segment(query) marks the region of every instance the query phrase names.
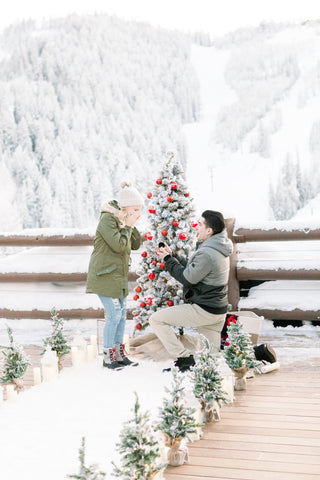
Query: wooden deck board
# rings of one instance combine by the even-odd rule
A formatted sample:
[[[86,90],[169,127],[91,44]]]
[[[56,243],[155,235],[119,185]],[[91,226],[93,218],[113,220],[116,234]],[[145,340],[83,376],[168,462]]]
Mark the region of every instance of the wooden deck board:
[[[319,377],[320,359],[315,361],[315,369],[303,363],[299,364],[282,366],[279,371],[264,375],[260,375],[248,380],[247,391],[235,392],[236,398],[233,404],[222,408],[220,422],[208,424],[203,428],[204,434],[202,439],[189,445],[189,462],[179,467],[168,467],[165,472],[165,480],[257,480],[315,480],[320,478],[320,386]]]

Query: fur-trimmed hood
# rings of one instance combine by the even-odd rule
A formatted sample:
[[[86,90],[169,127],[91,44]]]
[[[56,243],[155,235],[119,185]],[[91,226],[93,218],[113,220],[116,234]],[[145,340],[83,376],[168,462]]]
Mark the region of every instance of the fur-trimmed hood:
[[[114,215],[120,222],[121,226],[125,226],[125,210],[121,209],[117,201],[115,200],[110,200],[105,202],[104,202],[101,207],[101,213],[110,213]]]

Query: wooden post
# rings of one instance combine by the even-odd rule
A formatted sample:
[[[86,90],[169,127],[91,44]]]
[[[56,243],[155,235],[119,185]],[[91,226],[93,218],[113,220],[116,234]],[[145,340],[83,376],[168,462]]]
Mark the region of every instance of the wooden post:
[[[230,266],[228,288],[228,301],[231,306],[232,310],[237,310],[240,297],[239,282],[237,278],[237,246],[234,242],[233,235],[235,220],[236,219],[233,218],[229,219],[225,219],[226,228],[227,230],[228,236],[233,242],[233,252],[230,257]]]

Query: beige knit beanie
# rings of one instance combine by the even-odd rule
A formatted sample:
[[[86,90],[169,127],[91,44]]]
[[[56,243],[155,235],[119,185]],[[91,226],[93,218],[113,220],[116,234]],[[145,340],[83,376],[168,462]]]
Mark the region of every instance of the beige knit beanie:
[[[125,181],[121,183],[121,190],[119,194],[118,199],[120,207],[134,206],[143,205],[144,201],[142,196],[140,194],[137,189],[132,186],[131,182]]]

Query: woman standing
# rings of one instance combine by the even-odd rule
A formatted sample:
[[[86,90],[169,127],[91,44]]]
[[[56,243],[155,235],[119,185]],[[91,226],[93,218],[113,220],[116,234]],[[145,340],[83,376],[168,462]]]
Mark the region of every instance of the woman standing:
[[[86,293],[94,293],[98,295],[104,307],[105,311],[103,366],[112,369],[119,369],[127,365],[138,366],[126,357],[123,340],[126,318],[126,298],[128,294],[128,281],[129,265],[131,249],[136,250],[141,246],[141,235],[134,225],[140,217],[143,199],[139,192],[128,182],[122,183],[118,201],[112,200],[103,204],[101,214],[94,241],[94,248],[90,260],[87,281]]]

